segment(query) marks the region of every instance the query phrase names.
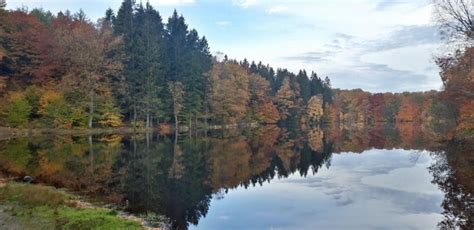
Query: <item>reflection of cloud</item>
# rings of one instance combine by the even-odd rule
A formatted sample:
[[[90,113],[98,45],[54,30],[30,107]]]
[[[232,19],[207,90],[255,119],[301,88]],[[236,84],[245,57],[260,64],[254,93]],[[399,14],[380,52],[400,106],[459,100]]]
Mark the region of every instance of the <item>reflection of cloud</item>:
[[[314,189],[332,198],[337,206],[345,206],[370,200],[375,200],[387,202],[401,212],[412,213],[416,214],[423,213],[439,213],[440,209],[439,205],[442,197],[440,192],[430,182],[431,176],[425,167],[430,164],[431,158],[426,151],[418,152],[407,150],[370,150],[362,154],[339,154],[335,156],[332,168],[326,174],[305,178],[296,178],[285,180],[286,183],[290,183]],[[413,153],[422,154],[417,162],[412,162]]]
[[[286,178],[272,180],[271,183],[261,186],[247,188],[241,187],[230,192],[224,200],[212,202],[210,211],[207,217],[200,221],[200,227],[206,229],[214,229],[212,223],[217,223],[230,229],[268,229],[272,227],[288,229],[342,229],[353,228],[376,229],[433,229],[442,218],[440,205],[443,198],[442,192],[434,193],[425,191],[420,193],[403,187],[381,186],[380,184],[396,185],[396,180],[408,181],[405,186],[424,186],[431,185],[431,178],[430,174],[420,173],[421,176],[409,177],[402,173],[417,173],[416,170],[425,170],[432,162],[431,156],[424,152],[418,161],[414,163],[411,159],[413,151],[409,150],[378,150],[372,149],[359,154],[348,153],[334,154],[332,160],[332,165],[330,169],[321,169],[317,174],[303,177],[295,173]],[[230,221],[215,222],[219,215],[225,215],[232,217]],[[378,183],[366,183],[375,177],[387,181]],[[439,191],[434,185],[432,191]]]

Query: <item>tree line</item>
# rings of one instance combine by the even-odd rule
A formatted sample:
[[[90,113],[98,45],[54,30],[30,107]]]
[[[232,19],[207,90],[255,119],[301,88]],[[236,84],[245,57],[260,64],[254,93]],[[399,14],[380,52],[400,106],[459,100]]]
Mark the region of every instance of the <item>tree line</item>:
[[[6,11],[4,3],[0,12],[0,94],[2,98],[1,121],[3,126],[18,127],[47,127],[60,128],[83,127],[117,127],[127,125],[149,128],[165,123],[185,124],[189,128],[194,128],[212,123],[217,124],[253,122],[275,123],[284,120],[298,120],[306,114],[308,103],[313,96],[319,97],[315,105],[321,109],[331,100],[331,89],[329,77],[323,80],[313,73],[309,76],[303,69],[297,75],[285,69],[275,69],[261,63],[225,59],[219,60],[210,54],[208,42],[204,36],[200,36],[196,30],[189,28],[183,16],[176,12],[164,23],[159,12],[149,4],[137,4],[132,0],[124,0],[116,14],[111,8],[97,23],[91,22],[82,10],[74,14],[68,11],[55,15],[42,9],[21,9]]]
[[[5,10],[5,1],[1,1],[0,14],[0,126],[33,128],[112,127],[129,126],[151,128],[163,124],[179,124],[193,129],[211,124],[234,124],[245,122],[278,123],[294,124],[316,122],[357,123],[421,121],[436,122],[446,120],[456,121],[450,136],[471,136],[473,128],[473,87],[472,60],[473,28],[472,5],[470,0],[435,0],[435,15],[447,40],[447,45],[457,47],[437,59],[444,88],[443,92],[370,94],[361,90],[332,90],[329,77],[322,79],[315,73],[307,73],[304,69],[295,74],[286,69],[275,69],[260,62],[238,61],[227,57],[219,58],[211,55],[206,38],[199,35],[197,31],[188,27],[184,18],[175,11],[165,24],[158,11],[149,4],[137,4],[132,0],[124,0],[116,14],[111,8],[105,12],[105,16],[94,23],[89,20],[84,12],[60,12],[56,15],[41,9],[28,9]]]

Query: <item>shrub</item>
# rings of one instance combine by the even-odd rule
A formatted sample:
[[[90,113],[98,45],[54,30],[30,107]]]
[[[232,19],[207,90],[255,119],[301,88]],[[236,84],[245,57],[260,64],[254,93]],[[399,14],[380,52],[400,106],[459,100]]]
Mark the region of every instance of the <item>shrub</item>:
[[[6,108],[6,120],[7,124],[12,126],[14,127],[18,127],[22,128],[27,126],[32,109],[31,105],[28,102],[28,101],[22,93],[15,92],[17,93],[11,93],[9,96],[8,100],[8,104]]]
[[[43,93],[40,99],[40,107],[39,111],[42,116],[45,123],[49,126],[57,128],[68,128],[72,127],[72,123],[71,119],[72,115],[72,109],[65,100],[62,94],[52,91],[47,91]]]

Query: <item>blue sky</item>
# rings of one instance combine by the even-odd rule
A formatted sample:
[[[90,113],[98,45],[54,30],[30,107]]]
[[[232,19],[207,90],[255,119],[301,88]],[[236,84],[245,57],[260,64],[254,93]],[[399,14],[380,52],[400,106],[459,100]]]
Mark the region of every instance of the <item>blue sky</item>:
[[[165,21],[175,8],[184,15],[190,27],[197,29],[201,35],[205,35],[209,41],[212,52],[216,54],[221,52],[226,54],[231,58],[255,60],[277,67],[284,67],[294,71],[304,68],[310,72],[315,71],[322,77],[327,76],[331,78],[334,87],[348,89],[359,88],[373,92],[389,92],[439,90],[442,86],[434,60],[441,43],[431,13],[431,0],[236,0],[149,0],[159,10]],[[39,7],[56,12],[68,9],[74,12],[82,8],[93,21],[103,15],[108,6],[117,11],[122,0],[7,0],[8,9],[25,6],[29,8]]]

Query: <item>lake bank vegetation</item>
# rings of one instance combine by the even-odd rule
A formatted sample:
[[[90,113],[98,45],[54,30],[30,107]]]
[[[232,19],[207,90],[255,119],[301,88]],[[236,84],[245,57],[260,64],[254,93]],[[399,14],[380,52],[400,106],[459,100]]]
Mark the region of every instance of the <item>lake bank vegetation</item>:
[[[0,222],[2,222],[2,227],[14,229],[94,229],[144,229],[139,221],[128,220],[123,217],[118,216],[116,212],[110,210],[85,206],[73,196],[63,191],[52,187],[41,185],[23,184],[12,182],[8,182],[0,187],[0,207],[2,211],[2,215],[0,215]]]

